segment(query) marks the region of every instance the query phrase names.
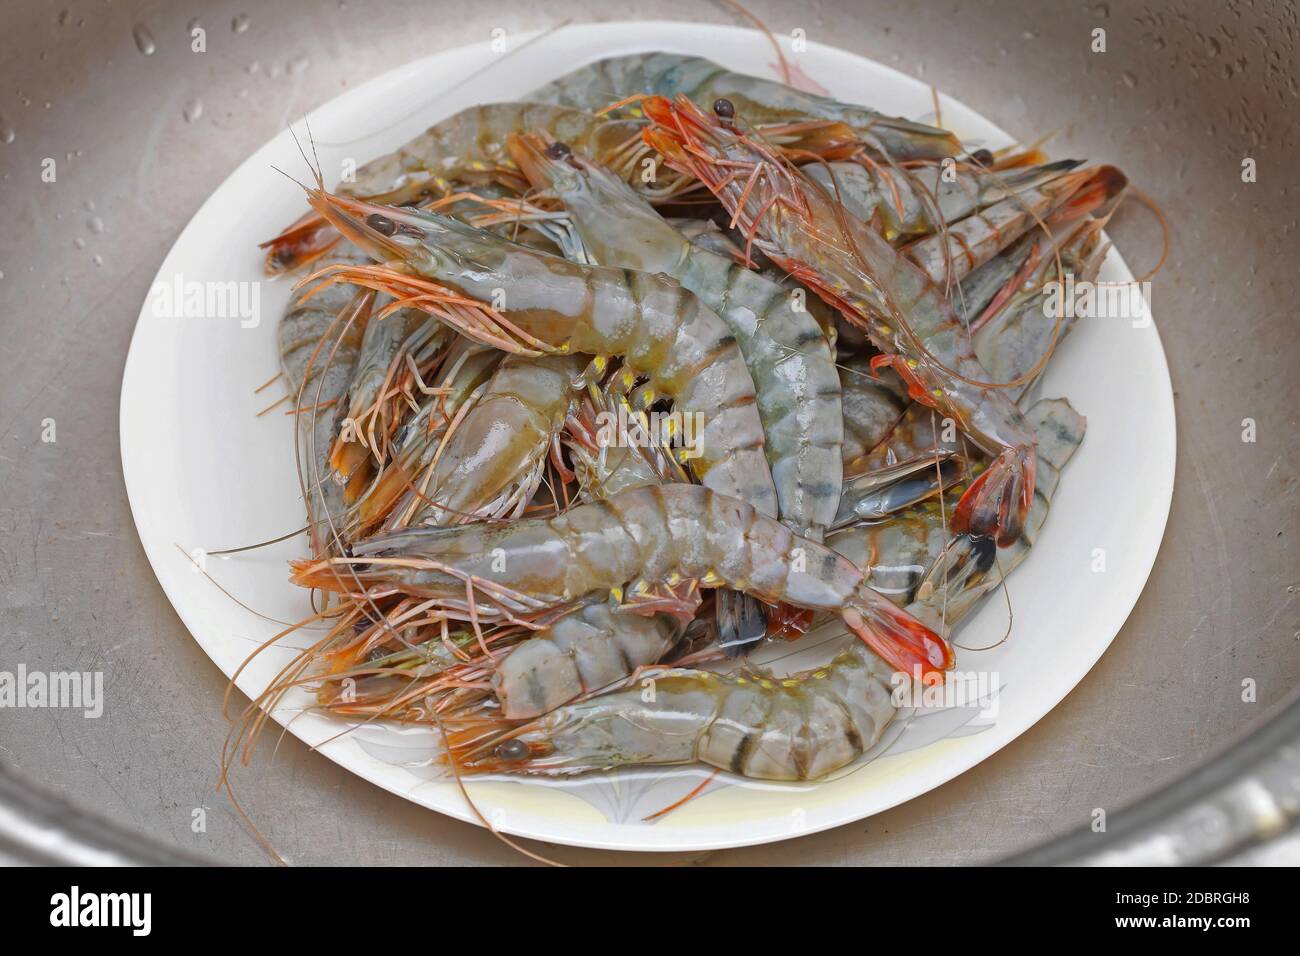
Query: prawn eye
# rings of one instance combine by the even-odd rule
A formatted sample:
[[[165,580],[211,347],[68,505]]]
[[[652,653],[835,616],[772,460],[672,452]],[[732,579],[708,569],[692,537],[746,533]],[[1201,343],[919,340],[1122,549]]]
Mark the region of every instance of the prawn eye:
[[[393,236],[397,230],[397,226],[394,221],[380,214],[376,213],[367,217],[366,223],[369,227],[386,236]]]
[[[735,117],[735,109],[734,105],[730,100],[723,98],[718,98],[713,105],[713,110],[716,115],[723,119],[730,119]]]
[[[556,141],[547,148],[546,153],[549,158],[556,160],[561,160],[571,155],[571,149],[564,142]]]
[[[994,160],[993,154],[989,150],[980,148],[970,154],[971,160],[982,166],[988,166],[992,164]]]
[[[528,745],[523,741],[516,738],[504,742],[496,747],[496,756],[500,759],[510,761],[516,761],[524,759],[528,754],[529,750]]]

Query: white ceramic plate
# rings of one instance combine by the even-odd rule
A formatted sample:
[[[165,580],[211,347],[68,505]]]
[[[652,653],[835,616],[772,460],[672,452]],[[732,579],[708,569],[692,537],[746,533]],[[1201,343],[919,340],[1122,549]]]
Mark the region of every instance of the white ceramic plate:
[[[718,774],[700,796],[649,824],[643,818],[677,801],[708,775],[694,767],[606,774],[561,782],[482,780],[468,784],[475,801],[497,827],[513,834],[573,845],[640,850],[698,850],[773,841],[857,820],[919,795],[973,766],[1029,728],[1068,693],[1106,649],[1135,603],[1157,554],[1172,494],[1175,430],[1170,380],[1157,330],[1116,319],[1081,321],[1049,366],[1041,394],[1067,397],[1088,419],[1087,439],[1065,472],[1049,521],[1031,558],[1010,579],[1016,631],[998,650],[960,657],[957,666],[998,672],[1001,691],[993,718],[966,707],[897,721],[874,759],[817,785],[758,784]],[[197,212],[158,271],[157,284],[241,282],[249,306],[256,291],[259,322],[232,308],[224,319],[195,308],[188,318],[159,317],[154,293],[141,311],[126,366],[121,401],[122,466],[138,531],[160,583],[197,641],[227,676],[279,627],[223,594],[212,580],[259,614],[290,622],[308,613],[307,595],[287,582],[287,560],[305,553],[302,538],[225,559],[206,558],[207,578],[195,570],[191,555],[278,537],[300,525],[303,514],[293,460],[291,418],[279,412],[255,417],[284,387],[253,391],[278,371],[275,329],[291,285],[264,281],[256,243],[276,233],[304,209],[302,194],[272,167],[308,175],[288,130],[244,162]],[[660,49],[705,55],[740,71],[774,77],[772,49],[758,33],[734,28],[676,23],[625,23],[565,28],[527,45],[528,37],[511,37],[505,58],[487,43],[434,55],[353,89],[312,113],[309,120],[326,177],[394,148],[435,122],[473,103],[516,99],[579,64],[614,54]],[[276,718],[342,766],[395,793],[460,819],[475,819],[455,786],[429,769],[433,743],[428,732],[374,727],[339,736],[340,722],[298,710],[306,696],[289,699]],[[888,68],[834,48],[813,43],[792,58],[805,73],[840,98],[917,119],[934,118],[930,87]],[[1010,138],[954,100],[942,97],[942,120],[970,145],[1004,146]],[[1002,602],[987,602],[960,638],[977,647],[997,641],[1006,620]],[[236,682],[250,696],[260,692],[293,651],[287,647],[262,654]],[[1104,281],[1131,282],[1131,274],[1113,251],[1102,270]],[[424,106],[412,100],[411,90],[429,91]],[[216,712],[217,700],[194,702]]]

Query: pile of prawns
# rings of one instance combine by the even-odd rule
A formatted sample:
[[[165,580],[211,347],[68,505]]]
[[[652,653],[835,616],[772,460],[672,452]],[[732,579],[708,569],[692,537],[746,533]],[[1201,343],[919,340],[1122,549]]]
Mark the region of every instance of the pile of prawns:
[[[294,658],[250,712],[256,725],[292,687],[312,687],[318,707],[353,722],[380,719],[436,725],[455,773],[569,774],[634,765],[700,762],[754,779],[810,781],[847,766],[872,748],[893,716],[893,676],[936,682],[954,665],[951,631],[1027,554],[1044,522],[1060,472],[1083,438],[1083,420],[1065,400],[1027,397],[1071,320],[1043,309],[1048,282],[1095,279],[1106,249],[1100,230],[1127,182],[1115,167],[1047,160],[1038,149],[967,152],[951,133],[729,70],[697,57],[652,52],[586,65],[519,102],[478,105],[444,120],[331,193],[317,176],[306,215],[266,245],[268,271],[305,273],[278,330],[282,365],[293,399],[310,556],[292,563],[292,581],[318,593],[326,635]],[[837,655],[816,670],[780,677],[736,659],[762,641],[795,640],[812,625],[837,618],[846,630]],[[669,421],[700,423],[690,436],[649,427],[652,414],[673,411]]]

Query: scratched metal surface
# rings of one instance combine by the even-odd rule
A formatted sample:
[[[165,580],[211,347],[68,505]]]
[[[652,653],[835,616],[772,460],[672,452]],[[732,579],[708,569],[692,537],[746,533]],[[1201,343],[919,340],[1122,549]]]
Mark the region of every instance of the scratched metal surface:
[[[1175,228],[1168,266],[1155,282],[1154,307],[1171,365],[1179,419],[1177,481],[1164,547],[1140,603],[1108,653],[1080,686],[1030,732],[970,772],[909,804],[851,826],[781,844],[709,854],[705,863],[962,863],[988,861],[1087,823],[1094,808],[1116,809],[1194,765],[1218,742],[1248,727],[1300,679],[1296,554],[1297,271],[1297,19],[1295,5],[1086,3],[968,3],[848,2],[792,6],[753,0],[751,7],[780,33],[793,29],[919,75],[1028,141],[1059,129],[1051,148],[1060,156],[1085,137],[1161,204]],[[0,670],[104,670],[107,711],[95,721],[67,711],[0,709],[0,757],[52,792],[186,851],[246,864],[267,859],[213,783],[225,725],[219,710],[225,680],[188,635],[157,585],[134,533],[118,460],[118,390],[133,323],[157,265],[193,211],[241,160],[290,121],[349,86],[431,51],[556,23],[633,17],[737,22],[723,4],[658,0],[651,11],[626,2],[388,3],[8,2],[0,51],[0,477]],[[290,739],[236,776],[238,795],[266,835],[292,863],[508,864],[522,859],[482,830],[429,813],[363,782]],[[1159,240],[1151,218],[1135,205],[1118,216],[1111,233],[1138,269]],[[633,863],[645,857],[532,846],[568,862]],[[190,53],[186,25],[196,16],[208,32],[208,53]],[[1108,30],[1108,52],[1089,53],[1092,28]],[[146,25],[157,50],[144,56],[132,34]],[[1258,182],[1241,183],[1242,158],[1256,159]],[[56,158],[58,181],[42,183],[41,161]],[[192,812],[207,807],[207,832],[192,833]],[[57,442],[41,442],[44,419],[56,420]],[[1242,442],[1242,419],[1256,421],[1257,441]],[[1257,681],[1257,702],[1242,701],[1244,679]]]

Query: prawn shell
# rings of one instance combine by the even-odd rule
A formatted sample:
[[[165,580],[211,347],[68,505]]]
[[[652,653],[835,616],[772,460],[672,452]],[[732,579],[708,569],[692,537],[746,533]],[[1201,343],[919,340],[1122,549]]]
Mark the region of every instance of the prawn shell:
[[[628,677],[638,668],[657,662],[674,644],[682,629],[679,623],[664,615],[648,617],[617,609],[604,602],[590,604],[556,622],[543,634],[528,640],[512,650],[493,675],[492,684],[507,719],[524,719],[539,716],[584,694],[599,691]]]
[[[699,762],[753,779],[792,781],[819,779],[851,763],[873,747],[895,714],[887,679],[888,668],[860,643],[854,642],[821,669],[781,678],[764,673],[723,674],[680,668],[659,671],[648,678],[654,694],[647,695],[640,689],[621,690],[563,707],[511,734],[527,757],[521,761],[503,760],[491,752],[459,755],[466,771],[505,770],[530,774],[570,774],[635,765],[666,765]]]

